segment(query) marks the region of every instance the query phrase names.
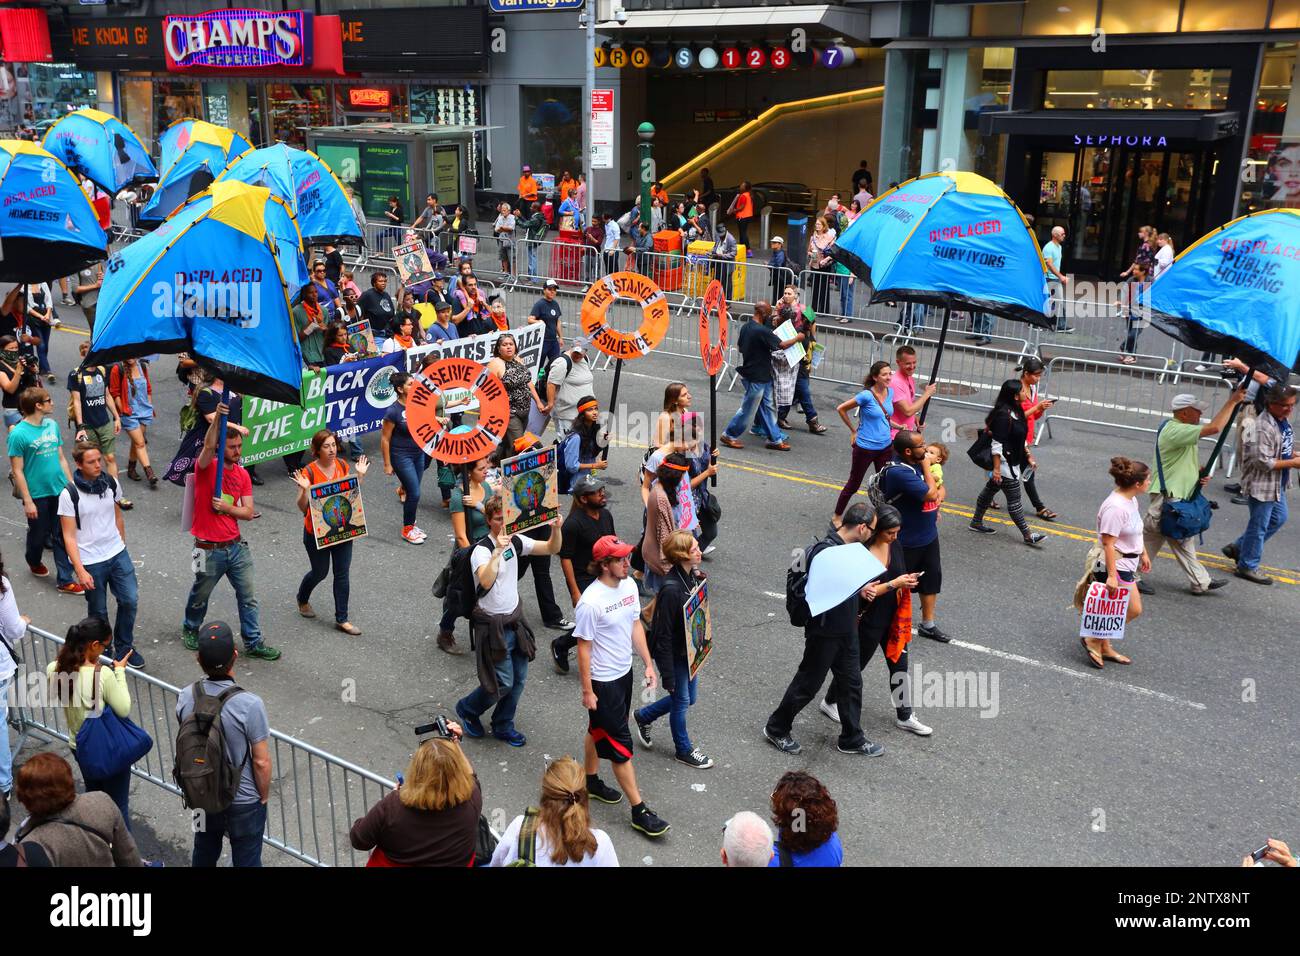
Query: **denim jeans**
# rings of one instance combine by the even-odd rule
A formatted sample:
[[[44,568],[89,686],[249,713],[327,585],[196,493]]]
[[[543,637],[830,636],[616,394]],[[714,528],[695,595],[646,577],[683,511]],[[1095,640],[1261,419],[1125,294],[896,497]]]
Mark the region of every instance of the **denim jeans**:
[[[849,317],[853,316],[854,310],[854,302],[855,286],[850,276],[840,275],[839,282],[840,314]]]
[[[298,604],[307,604],[314,589],[333,571],[332,585],[336,622],[342,624],[349,620],[348,608],[350,591],[350,568],[353,550],[353,542],[349,541],[323,549],[317,548],[314,534],[304,529],[303,542],[311,566],[303,578],[297,592]]]
[[[528,273],[529,277],[538,277],[537,256],[537,242],[525,242],[528,264]]]
[[[685,657],[679,659],[675,658],[673,664],[675,688],[671,694],[657,700],[635,712],[636,720],[645,723],[650,723],[667,714],[677,755],[688,755],[693,749],[687,730],[686,721],[687,709],[696,702],[698,678],[690,679]]]
[[[480,687],[476,688],[458,702],[457,708],[473,718],[478,718],[495,703],[491,721],[492,734],[503,735],[515,731],[514,720],[518,704],[523,692],[529,663],[528,658],[517,649],[515,629],[505,627],[504,634],[507,652],[502,661],[494,663],[499,694],[494,698]]]
[[[0,678],[0,795],[13,790],[12,761],[12,756],[7,723],[8,713],[8,694],[16,673],[6,678]],[[2,647],[0,653],[8,654]]]
[[[1127,336],[1124,343],[1121,348],[1121,352],[1131,354],[1135,353],[1138,340],[1142,330],[1141,326],[1130,320],[1128,326]]]
[[[43,375],[51,371],[48,360],[49,340],[53,330],[48,324],[41,322],[32,322],[33,326],[37,334],[38,341],[36,345],[38,358],[38,372]]]
[[[772,402],[773,382],[758,383],[743,379],[745,386],[744,396],[740,408],[724,430],[724,435],[734,440],[739,439],[744,433],[749,422],[757,413],[761,429],[765,431],[770,441],[774,442],[780,440],[781,434],[773,414]]]
[[[405,499],[403,503],[403,527],[411,526],[416,523],[417,510],[420,498],[420,484],[430,458],[418,449],[414,453],[394,450],[390,451],[390,459],[394,470],[405,492]]]
[[[991,314],[984,312],[972,312],[971,329],[972,334],[983,336],[988,336],[992,334],[994,320]]]
[[[1047,286],[1049,297],[1049,315],[1055,319],[1054,331],[1061,331],[1068,327],[1068,321],[1065,313],[1063,284],[1058,281],[1048,281]]]
[[[806,420],[810,425],[817,420],[818,414],[814,405],[810,385],[810,377],[801,370],[796,379],[794,401],[791,405],[783,406],[779,409],[778,419],[782,421],[788,421],[788,416],[794,405],[798,404],[802,407]]]
[[[58,513],[58,495],[33,498],[37,511],[37,518],[28,518],[25,555],[29,567],[40,564],[46,547],[50,547],[53,552],[59,586],[74,583],[73,569],[64,545]]]
[[[78,767],[81,771],[86,792],[103,792],[112,799],[122,816],[127,829],[131,830],[131,820],[129,810],[129,788],[131,776],[130,767],[111,777],[99,779],[88,776],[78,761]]]
[[[211,592],[222,577],[228,577],[236,593],[241,632],[247,651],[262,644],[262,635],[259,622],[258,602],[254,594],[253,563],[249,545],[242,541],[229,546],[198,551],[204,558],[202,569],[196,575],[185,609],[184,627],[196,631],[201,627],[207,612]]]
[[[3,416],[6,427],[11,428],[17,425],[22,419],[21,413],[16,409],[4,409]]]
[[[121,659],[134,645],[134,630],[139,598],[138,581],[128,549],[124,548],[112,559],[84,566],[94,581],[95,587],[85,592],[88,616],[101,618],[108,622],[107,602],[109,590],[118,604],[113,631],[115,659]]]
[[[1239,551],[1238,566],[1251,570],[1257,570],[1262,559],[1264,544],[1286,523],[1288,516],[1288,505],[1285,490],[1281,500],[1276,502],[1268,502],[1260,501],[1252,497],[1248,497],[1249,517],[1246,529],[1236,543]]]
[[[221,855],[223,836],[228,836],[231,844],[232,866],[238,868],[261,868],[262,840],[266,824],[267,806],[259,801],[252,803],[235,803],[223,812],[206,815],[201,830],[195,833],[191,862],[192,868],[215,867]]]

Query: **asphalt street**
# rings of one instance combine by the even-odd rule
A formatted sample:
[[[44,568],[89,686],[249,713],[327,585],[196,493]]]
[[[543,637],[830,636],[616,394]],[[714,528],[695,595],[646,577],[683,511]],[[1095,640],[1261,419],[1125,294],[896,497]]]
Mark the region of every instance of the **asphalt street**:
[[[692,739],[717,765],[699,772],[674,762],[666,721],[657,724],[654,751],[638,751],[634,764],[646,801],[673,829],[655,842],[630,829],[627,806],[593,805],[593,823],[609,831],[623,865],[716,865],[723,821],[741,808],[767,815],[772,785],[786,769],[806,769],[821,778],[837,801],[847,864],[1233,865],[1267,836],[1296,840],[1295,797],[1300,753],[1296,610],[1300,600],[1300,528],[1293,522],[1270,542],[1265,559],[1278,581],[1267,589],[1238,579],[1210,596],[1194,597],[1167,551],[1149,578],[1157,590],[1122,645],[1135,663],[1094,672],[1084,660],[1072,598],[1100,503],[1112,486],[1105,469],[1113,453],[1151,460],[1149,435],[1061,423],[1037,450],[1040,489],[1061,520],[1030,523],[1049,535],[1041,550],[1029,550],[999,512],[990,518],[1003,532],[985,539],[964,528],[984,477],[963,455],[979,411],[938,404],[926,433],[947,440],[955,454],[945,470],[950,495],[941,520],[944,578],[938,621],[957,640],[946,646],[919,637],[910,645],[914,672],[973,673],[989,694],[984,699],[916,709],[935,734],[924,740],[894,727],[884,665],[877,654],[864,673],[863,729],[886,750],[875,760],[838,754],[835,726],[810,705],[794,724],[802,755],[782,756],[759,733],[797,666],[803,640],[784,615],[784,580],[790,552],[822,533],[849,465],[850,436],[833,409],[855,389],[817,383],[813,391],[830,433],[815,437],[792,421],[791,452],[768,451],[750,435],[742,452],[724,449],[718,491],[724,510],[717,552],[707,562],[716,648],[700,675],[699,699],[688,715]],[[249,525],[265,639],[285,652],[280,662],[239,662],[239,683],[265,698],[273,727],[388,777],[404,768],[416,741],[411,727],[445,713],[476,683],[471,659],[444,655],[435,645],[439,608],[428,588],[449,554],[450,527],[432,478],[426,479],[419,521],[430,537],[420,549],[402,542],[394,481],[375,467],[364,486],[370,536],[356,544],[352,575],[352,619],[365,633],[356,639],[332,630],[328,584],[315,594],[316,622],[298,617],[293,594],[306,565],[293,486],[278,463],[266,463],[255,496],[262,517]],[[142,592],[136,640],[152,675],[181,686],[197,677],[197,665],[179,641],[181,616],[189,585],[190,538],[179,529],[179,490],[125,483],[137,506],[125,519]],[[481,779],[489,819],[502,826],[534,800],[546,760],[580,752],[586,724],[576,672],[560,676],[539,649],[516,720],[529,745],[519,750],[488,738],[463,744]],[[38,625],[59,633],[84,614],[84,603],[30,577],[22,566],[23,516],[15,501],[0,516],[0,541],[21,607]],[[625,368],[618,400],[630,411],[655,413],[666,381],[684,379],[707,414],[709,386],[697,360],[654,354]],[[188,861],[188,817],[173,797],[137,779],[131,798],[145,851],[176,865]],[[634,483],[643,447],[617,443],[610,456],[611,508],[622,537],[637,540],[641,507]],[[168,356],[154,367],[158,416],[150,445],[160,473],[175,449],[179,388]],[[1210,490],[1222,504],[1201,548],[1215,575],[1230,574],[1219,548],[1244,528],[1246,509],[1229,504],[1219,479]],[[55,408],[81,337],[68,330],[54,337]],[[214,594],[209,617],[237,620],[232,591],[223,583]],[[719,428],[739,406],[740,388],[718,394]],[[531,585],[524,581],[525,614],[541,630]],[[601,371],[596,393],[606,403],[613,376]],[[377,461],[379,439],[373,433],[362,442]],[[268,849],[267,864],[290,862]]]

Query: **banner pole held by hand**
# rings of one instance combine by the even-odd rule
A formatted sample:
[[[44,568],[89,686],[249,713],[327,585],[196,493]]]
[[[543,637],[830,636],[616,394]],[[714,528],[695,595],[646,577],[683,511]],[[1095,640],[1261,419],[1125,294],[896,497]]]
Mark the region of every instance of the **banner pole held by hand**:
[[[940,334],[936,348],[936,354],[928,385],[932,385],[936,382],[949,328],[951,313],[951,304],[945,304]],[[917,419],[917,427],[919,431],[924,425],[931,399],[927,399],[921,410]]]
[[[1220,432],[1212,451],[1205,465],[1200,472],[1200,477],[1204,478],[1212,473],[1215,463],[1245,401],[1245,399],[1234,407],[1225,426]],[[1242,385],[1247,388],[1254,379],[1257,368],[1252,366],[1248,371]],[[1201,490],[1199,483],[1196,489],[1197,493]]]
[[[717,419],[716,408],[717,386],[717,373],[710,375],[710,438],[711,460],[709,464],[713,464],[712,455],[716,455],[717,443]],[[710,476],[710,487],[717,487],[717,474]]]
[[[222,485],[224,466],[224,450],[226,441],[228,416],[224,414],[220,416],[219,423],[218,439],[216,451],[216,470],[213,489],[213,497],[221,498],[222,494]],[[220,400],[222,404],[228,406],[230,398],[229,390],[223,381],[223,385]]]
[[[624,360],[620,358],[615,361],[614,375],[609,408],[607,414],[611,416],[614,414],[622,369]],[[611,442],[607,442],[601,453],[601,460],[607,461]],[[608,435],[609,430],[607,426],[606,431]]]

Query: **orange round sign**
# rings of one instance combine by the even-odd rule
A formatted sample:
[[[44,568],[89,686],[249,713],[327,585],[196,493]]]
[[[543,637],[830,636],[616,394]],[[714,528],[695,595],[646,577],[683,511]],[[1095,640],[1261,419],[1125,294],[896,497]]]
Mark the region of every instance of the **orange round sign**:
[[[724,363],[728,345],[728,320],[727,305],[722,285],[719,280],[713,279],[707,288],[700,308],[699,339],[700,354],[706,373],[711,376],[718,374]],[[719,333],[719,340],[716,346],[711,342],[710,317],[714,313],[718,315]]]
[[[583,332],[598,350],[617,359],[633,359],[645,356],[660,344],[666,335],[670,319],[669,306],[665,296],[656,284],[645,276],[628,272],[618,272],[607,276],[592,284],[585,296],[581,310],[580,323]],[[643,321],[636,332],[620,332],[605,322],[610,305],[618,298],[631,299],[642,308]]]
[[[503,383],[484,366],[466,358],[450,357],[432,363],[411,377],[416,383],[407,401],[407,426],[412,438],[427,455],[447,464],[463,464],[480,460],[495,451],[505,434],[509,419],[509,399]],[[467,392],[478,404],[479,421],[471,430],[453,432],[442,425],[438,417],[439,406],[444,404],[455,391]]]

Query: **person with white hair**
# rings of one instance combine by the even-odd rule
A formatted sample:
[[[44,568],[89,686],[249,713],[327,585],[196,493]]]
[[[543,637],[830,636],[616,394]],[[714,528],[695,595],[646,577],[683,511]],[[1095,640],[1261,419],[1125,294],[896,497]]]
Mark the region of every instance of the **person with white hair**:
[[[770,827],[766,821],[755,813],[747,810],[738,812],[725,824],[721,858],[725,868],[767,868],[773,854],[774,838]]]
[[[1064,307],[1064,285],[1070,280],[1062,271],[1063,243],[1066,236],[1065,228],[1056,225],[1051,232],[1051,239],[1042,247],[1042,256],[1047,269],[1047,286],[1049,294],[1049,310],[1052,317],[1056,320],[1055,331],[1062,333],[1071,333],[1075,330],[1069,326]]]

